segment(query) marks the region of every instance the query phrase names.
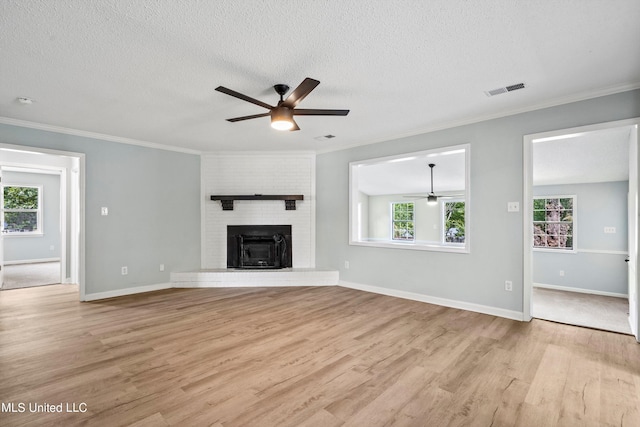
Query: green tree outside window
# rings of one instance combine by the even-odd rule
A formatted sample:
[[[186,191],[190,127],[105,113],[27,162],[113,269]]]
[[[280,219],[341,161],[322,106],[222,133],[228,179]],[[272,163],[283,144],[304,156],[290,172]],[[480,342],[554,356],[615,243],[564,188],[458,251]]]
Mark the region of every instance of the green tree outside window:
[[[465,202],[459,201],[448,201],[444,203],[444,241],[447,243],[465,243]]]
[[[393,216],[392,221],[392,240],[400,240],[411,241],[415,240],[414,208],[414,202],[409,202],[405,203],[392,203],[392,212]]]
[[[36,232],[40,231],[39,219],[40,217],[40,190],[38,187],[16,186],[3,186],[4,206],[4,216],[2,226],[2,233],[9,233]]]

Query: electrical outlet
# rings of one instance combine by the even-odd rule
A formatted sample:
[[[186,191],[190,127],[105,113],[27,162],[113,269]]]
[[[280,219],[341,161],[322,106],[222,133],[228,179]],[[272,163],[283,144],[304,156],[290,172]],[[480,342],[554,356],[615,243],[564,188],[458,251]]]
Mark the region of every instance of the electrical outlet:
[[[159,271],[164,272],[165,268],[165,265],[164,264],[160,264],[159,269]]]
[[[128,268],[127,266],[123,266],[122,268],[121,266],[121,274],[123,275],[127,275],[128,273]]]
[[[349,269],[350,268],[350,264],[349,261],[345,261],[344,263],[344,267],[345,269]]]
[[[507,280],[506,282],[505,280],[505,291],[512,291],[512,285],[513,287],[512,281]]]
[[[563,277],[565,276],[565,272],[564,270],[560,270],[559,274],[562,278]]]

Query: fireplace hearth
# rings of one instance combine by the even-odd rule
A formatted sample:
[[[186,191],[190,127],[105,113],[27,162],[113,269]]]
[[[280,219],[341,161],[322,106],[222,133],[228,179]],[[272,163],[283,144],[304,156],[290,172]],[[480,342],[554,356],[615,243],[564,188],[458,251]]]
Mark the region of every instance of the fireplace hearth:
[[[292,267],[292,248],[291,225],[229,225],[227,229],[227,267],[245,269],[276,269]]]

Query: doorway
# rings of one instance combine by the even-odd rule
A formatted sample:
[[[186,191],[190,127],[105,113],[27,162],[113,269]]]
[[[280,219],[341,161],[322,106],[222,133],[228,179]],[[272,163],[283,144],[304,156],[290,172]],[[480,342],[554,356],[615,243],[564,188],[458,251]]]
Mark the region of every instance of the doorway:
[[[4,271],[1,289],[5,290],[64,283],[66,278],[61,269],[61,247],[67,247],[66,236],[62,234],[62,223],[66,221],[67,209],[63,202],[66,198],[62,191],[65,187],[66,176],[61,169],[45,168],[31,168],[2,166],[2,182],[5,212],[3,225],[4,243]]]
[[[2,201],[3,231],[0,238],[0,281],[5,289],[60,283],[71,283],[79,285],[80,299],[84,296],[84,237],[82,207],[84,203],[84,154],[73,153],[29,147],[0,144],[0,175],[3,185],[19,192],[30,194],[35,201],[29,206],[18,206],[22,209],[17,216],[15,210]],[[12,213],[20,219],[13,221],[5,213]]]
[[[635,271],[637,256],[637,147],[638,119],[615,122],[525,136],[524,141],[524,292],[523,310],[525,321],[534,317],[631,334],[637,337],[637,318],[633,314],[637,305],[637,277]]]

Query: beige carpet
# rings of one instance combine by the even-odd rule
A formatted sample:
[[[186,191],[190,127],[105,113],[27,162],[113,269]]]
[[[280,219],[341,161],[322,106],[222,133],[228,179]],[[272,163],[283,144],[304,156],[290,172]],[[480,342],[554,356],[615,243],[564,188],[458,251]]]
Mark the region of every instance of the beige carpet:
[[[37,263],[9,265],[4,265],[4,274],[2,290],[14,289],[37,286],[47,285],[60,283],[60,262],[46,262],[44,263]]]
[[[628,319],[628,299],[621,298],[562,291],[539,288],[533,288],[532,299],[532,316],[539,319],[549,320],[562,323],[599,329],[632,335]]]

